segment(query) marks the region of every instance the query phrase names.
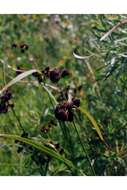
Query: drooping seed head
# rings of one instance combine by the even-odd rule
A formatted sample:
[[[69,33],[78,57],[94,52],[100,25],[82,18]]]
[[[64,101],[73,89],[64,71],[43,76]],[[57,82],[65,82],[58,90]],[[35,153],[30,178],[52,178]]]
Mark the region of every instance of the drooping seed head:
[[[67,121],[68,119],[68,112],[65,110],[61,108],[57,107],[56,106],[55,113],[55,117],[59,120],[63,121]]]
[[[56,82],[58,82],[60,80],[61,76],[61,70],[59,68],[55,68],[55,69],[50,71],[49,76],[50,80],[55,83]]]

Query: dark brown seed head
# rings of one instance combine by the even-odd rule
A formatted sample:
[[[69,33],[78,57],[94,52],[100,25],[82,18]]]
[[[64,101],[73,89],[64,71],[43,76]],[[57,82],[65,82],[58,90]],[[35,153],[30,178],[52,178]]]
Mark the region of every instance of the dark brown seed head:
[[[73,103],[71,102],[66,102],[66,109],[71,110],[73,106]]]
[[[61,77],[65,77],[69,75],[70,74],[68,70],[67,69],[63,69],[61,75]]]
[[[7,89],[1,97],[0,96],[1,102],[8,102],[12,97],[12,93],[8,90]]]
[[[49,77],[52,82],[54,82],[54,83],[59,81],[61,77],[61,70],[58,68],[59,69],[55,68],[54,70],[50,71]]]
[[[55,113],[55,117],[59,120],[63,121],[67,121],[68,119],[68,112],[63,109],[57,108],[56,106]]]
[[[80,105],[80,99],[76,98],[72,100],[74,106],[79,107]]]

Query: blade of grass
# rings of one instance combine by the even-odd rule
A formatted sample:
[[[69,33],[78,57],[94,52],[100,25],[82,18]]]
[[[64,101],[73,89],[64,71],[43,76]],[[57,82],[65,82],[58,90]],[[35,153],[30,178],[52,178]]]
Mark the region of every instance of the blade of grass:
[[[17,140],[30,145],[43,152],[58,160],[63,162],[64,163],[71,169],[76,169],[70,160],[67,159],[62,156],[61,155],[50,148],[49,148],[44,145],[34,141],[31,139],[21,137],[16,135],[4,134],[0,134],[0,138],[5,138],[15,140]]]
[[[96,131],[98,135],[103,142],[105,142],[104,138],[103,137],[99,126],[93,116],[85,109],[80,107],[81,108],[78,108],[89,120],[92,124]]]
[[[33,70],[26,71],[20,74],[9,82],[8,84],[4,86],[4,88],[0,91],[0,95],[1,94],[10,87],[21,80],[32,74],[36,72],[39,72],[35,69],[31,69]]]

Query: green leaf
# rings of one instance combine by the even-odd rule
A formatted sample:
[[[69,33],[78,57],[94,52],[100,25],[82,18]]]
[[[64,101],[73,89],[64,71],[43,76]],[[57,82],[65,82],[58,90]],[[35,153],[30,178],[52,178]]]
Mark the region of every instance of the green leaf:
[[[103,137],[99,126],[96,121],[93,117],[87,110],[80,107],[79,110],[87,117],[94,127],[95,128],[98,135],[103,142],[105,142],[104,138]]]
[[[15,135],[5,134],[0,134],[0,138],[5,138],[15,140],[17,140],[30,145],[39,150],[42,151],[42,152],[47,154],[56,159],[63,162],[65,164],[70,168],[75,169],[75,168],[71,161],[65,158],[55,151],[50,148],[47,147],[43,144],[39,144],[41,143],[36,142],[31,139],[26,138]]]
[[[54,96],[48,88],[43,84],[44,85],[42,85],[44,89],[48,94],[49,96],[54,102],[56,105],[58,103]]]
[[[1,94],[11,86],[18,82],[24,78],[25,78],[30,75],[36,72],[39,72],[35,69],[31,69],[33,70],[26,71],[20,74],[9,82],[8,84],[4,86],[4,88],[0,91],[0,95]]]

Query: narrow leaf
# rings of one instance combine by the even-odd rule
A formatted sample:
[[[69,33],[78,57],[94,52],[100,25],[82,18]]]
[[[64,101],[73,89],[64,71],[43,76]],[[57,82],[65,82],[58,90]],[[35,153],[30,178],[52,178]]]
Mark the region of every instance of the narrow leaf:
[[[80,108],[78,109],[87,117],[94,127],[95,128],[98,135],[103,142],[105,142],[103,137],[99,126],[96,121],[93,117],[86,109]]]
[[[38,71],[35,69],[31,69],[33,70],[26,71],[20,74],[9,82],[8,84],[4,86],[4,88],[0,91],[0,95],[1,94],[11,86],[23,79],[32,74]]]
[[[5,134],[0,134],[1,139],[2,138],[5,138],[15,140],[17,140],[30,145],[39,150],[43,152],[44,153],[45,153],[58,160],[63,162],[64,163],[69,167],[75,169],[75,168],[71,161],[65,158],[55,151],[53,149],[49,148],[43,144],[41,144],[37,142],[36,142],[31,139],[26,138],[15,135]]]

